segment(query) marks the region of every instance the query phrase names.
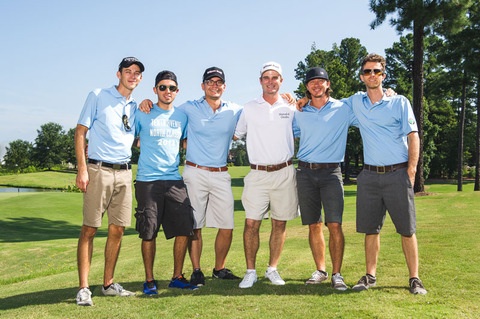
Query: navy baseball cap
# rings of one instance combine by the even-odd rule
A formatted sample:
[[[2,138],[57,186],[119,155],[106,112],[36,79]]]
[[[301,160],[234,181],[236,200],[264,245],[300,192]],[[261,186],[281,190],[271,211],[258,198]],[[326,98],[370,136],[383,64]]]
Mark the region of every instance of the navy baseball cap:
[[[309,69],[306,74],[305,81],[304,83],[307,84],[310,80],[317,79],[324,79],[328,81],[329,81],[328,73],[327,73],[325,69],[319,67],[315,67],[310,69]]]
[[[223,70],[217,67],[211,67],[206,69],[203,75],[203,82],[214,77],[218,77],[223,81],[225,82],[225,76]]]
[[[177,77],[173,72],[166,70],[165,70],[158,73],[155,79],[155,85],[156,87],[158,83],[163,80],[171,80],[175,82],[178,87]]]
[[[119,71],[123,70],[121,69],[123,68],[127,68],[131,66],[133,64],[135,64],[139,66],[141,72],[144,72],[145,68],[144,66],[137,58],[133,57],[127,57],[123,58],[119,65]]]

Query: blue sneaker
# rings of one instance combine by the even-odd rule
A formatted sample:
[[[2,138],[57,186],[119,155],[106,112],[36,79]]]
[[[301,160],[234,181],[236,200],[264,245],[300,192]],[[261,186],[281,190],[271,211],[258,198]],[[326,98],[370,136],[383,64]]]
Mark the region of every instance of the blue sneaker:
[[[147,295],[154,295],[158,294],[157,288],[157,284],[156,280],[152,280],[154,281],[146,281],[143,285],[143,293]]]
[[[196,290],[199,288],[198,287],[189,283],[183,276],[183,274],[173,279],[172,279],[168,287],[171,288],[176,288],[192,290]]]

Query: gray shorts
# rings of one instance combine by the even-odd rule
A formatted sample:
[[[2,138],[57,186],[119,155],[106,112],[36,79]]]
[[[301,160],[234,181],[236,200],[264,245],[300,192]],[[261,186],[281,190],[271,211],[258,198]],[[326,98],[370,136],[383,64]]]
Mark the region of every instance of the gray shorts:
[[[414,199],[414,192],[405,167],[395,171],[381,174],[363,169],[357,178],[357,217],[356,215],[357,232],[368,234],[378,234],[383,226],[387,209],[398,234],[406,236],[410,236],[416,233],[416,217]]]
[[[193,210],[188,197],[186,187],[183,180],[159,180],[157,181],[147,182],[135,181],[135,194],[138,206],[135,213],[136,223],[136,229],[139,233],[139,237],[145,240],[151,240],[157,237],[160,226],[162,226],[166,240],[178,236],[189,236],[193,235]]]
[[[212,172],[190,166],[184,166],[183,176],[194,211],[194,229],[200,229],[204,227],[209,227],[223,229],[234,229],[234,199],[231,184],[231,177],[227,171],[219,172]]]
[[[312,169],[299,167],[296,173],[298,197],[301,217],[303,225],[308,225],[323,222],[321,213],[323,208],[325,216],[325,223],[342,223],[342,219],[344,207],[344,194],[341,167],[333,168]]]

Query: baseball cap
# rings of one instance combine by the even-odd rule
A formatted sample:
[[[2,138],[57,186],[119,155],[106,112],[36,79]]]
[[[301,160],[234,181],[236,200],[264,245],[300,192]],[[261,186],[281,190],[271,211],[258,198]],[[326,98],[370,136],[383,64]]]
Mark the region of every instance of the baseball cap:
[[[319,67],[315,67],[309,69],[306,74],[305,81],[304,83],[307,84],[310,80],[317,79],[324,79],[328,81],[329,81],[328,73],[327,73],[325,69]]]
[[[278,72],[281,76],[282,74],[282,69],[280,64],[276,62],[272,61],[270,61],[263,64],[263,65],[260,72],[260,75],[263,75],[263,73],[269,70],[272,70]]]
[[[211,67],[206,69],[203,75],[203,82],[214,77],[218,77],[223,81],[225,82],[225,76],[223,70],[217,67]]]
[[[171,80],[175,82],[178,87],[177,77],[173,72],[166,70],[165,70],[158,73],[155,79],[155,85],[156,87],[158,83],[163,80]]]
[[[133,57],[127,57],[123,58],[119,65],[119,71],[123,70],[121,69],[123,68],[127,68],[131,66],[133,64],[135,64],[139,66],[141,72],[144,72],[145,69],[144,66],[137,58]]]

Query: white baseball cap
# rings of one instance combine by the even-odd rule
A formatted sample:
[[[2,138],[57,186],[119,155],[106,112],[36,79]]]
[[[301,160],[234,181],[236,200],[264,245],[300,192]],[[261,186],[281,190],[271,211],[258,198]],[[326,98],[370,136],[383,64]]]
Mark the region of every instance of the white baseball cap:
[[[280,64],[276,62],[272,61],[271,61],[264,63],[261,69],[260,74],[261,75],[263,75],[263,73],[269,70],[272,70],[278,72],[281,76],[282,74],[282,69]]]

